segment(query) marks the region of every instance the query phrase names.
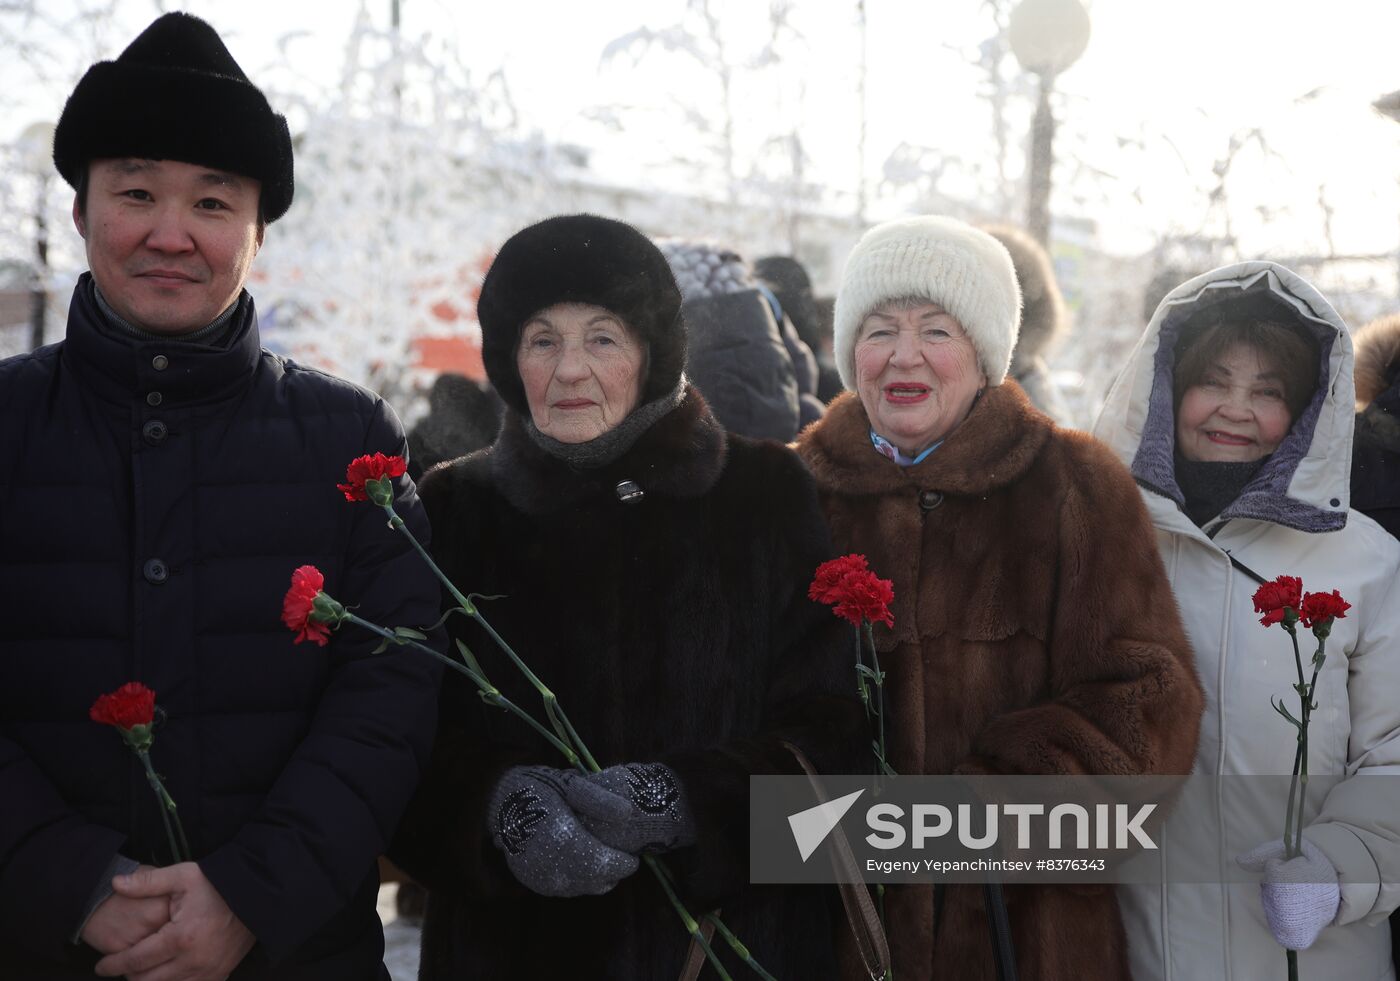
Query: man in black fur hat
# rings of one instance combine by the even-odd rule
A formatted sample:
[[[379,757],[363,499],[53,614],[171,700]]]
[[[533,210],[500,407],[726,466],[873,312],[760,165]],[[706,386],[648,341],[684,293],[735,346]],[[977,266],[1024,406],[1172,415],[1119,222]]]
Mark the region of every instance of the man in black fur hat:
[[[436,620],[439,593],[427,570],[369,504],[348,504],[335,487],[353,457],[378,452],[406,455],[403,431],[391,409],[373,393],[261,350],[253,301],[243,287],[268,225],[286,213],[293,196],[292,148],[286,123],[240,69],[211,26],[190,15],[157,18],[117,59],[92,66],[69,98],[54,137],[54,164],[75,189],[74,219],[91,267],[75,287],[65,341],[0,364],[0,831],[0,979],[72,979],[120,975],[143,981],[194,979],[384,979],[375,864],[426,762],[436,712],[436,669],[429,658],[372,654],[375,638],[347,633],[318,648],[296,648],[280,617],[289,574],[302,563],[320,567],[327,592],[358,604],[361,617],[393,626]],[[117,734],[87,718],[93,699],[132,680],[150,686],[159,701],[151,757],[178,806],[193,862],[171,855],[154,795]],[[398,479],[396,509],[420,539],[428,529],[411,480]]]

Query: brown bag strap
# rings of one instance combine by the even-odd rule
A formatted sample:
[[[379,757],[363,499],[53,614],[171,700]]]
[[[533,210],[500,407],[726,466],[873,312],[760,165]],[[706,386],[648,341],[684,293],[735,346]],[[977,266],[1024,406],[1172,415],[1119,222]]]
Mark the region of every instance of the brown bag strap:
[[[872,981],[878,981],[888,974],[890,967],[890,954],[886,935],[870,893],[861,879],[858,866],[844,830],[837,824],[830,836],[832,843],[831,860],[849,926],[863,964]],[[806,755],[794,744],[784,741],[783,745],[795,758],[809,778],[816,797],[822,804],[828,801],[815,769]]]
[[[872,981],[878,981],[889,973],[890,956],[886,934],[868,890],[860,879],[859,870],[845,833],[838,824],[829,837],[832,842],[831,859],[847,920],[863,964]],[[792,754],[808,777],[819,802],[825,803],[829,800],[819,781],[817,772],[806,755],[794,744],[783,740],[782,745]],[[704,948],[692,937],[679,981],[696,981],[705,962]],[[713,943],[714,924],[705,918],[699,926],[707,943]]]

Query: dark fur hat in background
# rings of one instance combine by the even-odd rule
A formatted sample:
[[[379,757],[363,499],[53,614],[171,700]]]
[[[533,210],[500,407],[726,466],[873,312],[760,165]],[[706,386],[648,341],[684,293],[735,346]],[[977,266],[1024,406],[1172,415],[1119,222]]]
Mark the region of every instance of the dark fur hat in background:
[[[1051,346],[1069,327],[1068,313],[1054,273],[1052,261],[1045,249],[1026,232],[1011,226],[988,226],[983,229],[998,240],[1010,253],[1022,293],[1023,303],[1020,333],[1013,356],[1011,371],[1013,375],[1047,352]]]
[[[482,329],[483,360],[491,382],[505,403],[528,418],[529,410],[515,357],[522,328],[531,316],[552,305],[571,302],[598,305],[618,315],[647,347],[649,362],[640,401],[648,403],[675,390],[685,367],[686,333],[680,311],[682,296],[664,256],[650,240],[626,223],[593,215],[581,214],[553,217],[523,229],[503,244],[484,279],[476,312]]]
[[[113,61],[97,62],[86,72],[68,99],[55,131],[53,157],[58,172],[76,188],[89,161],[102,158],[133,157],[186,162],[255,178],[261,182],[261,214],[268,223],[282,216],[291,204],[294,190],[292,145],[285,117],[273,112],[262,92],[250,82],[213,28],[203,20],[185,13],[169,13],[158,18]]]

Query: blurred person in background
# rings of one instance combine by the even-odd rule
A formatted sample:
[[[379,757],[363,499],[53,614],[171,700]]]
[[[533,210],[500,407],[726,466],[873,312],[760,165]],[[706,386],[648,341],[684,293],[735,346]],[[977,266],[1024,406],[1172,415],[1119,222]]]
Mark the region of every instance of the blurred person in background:
[[[1352,506],[1377,521],[1393,536],[1400,538],[1400,314],[1392,314],[1369,323],[1357,331],[1355,337],[1356,420],[1352,467]]]
[[[1070,317],[1055,276],[1052,260],[1046,250],[1027,233],[1018,228],[1007,226],[988,226],[984,230],[1000,242],[1011,256],[1021,290],[1023,303],[1020,328],[1009,374],[1022,388],[1033,405],[1063,426],[1074,426],[1072,418],[1047,362],[1050,353],[1070,332]]]
[[[824,319],[817,305],[809,275],[806,270],[796,259],[785,256],[769,256],[755,262],[754,271],[781,313],[788,320],[797,339],[811,356],[816,375],[810,387],[799,380],[803,393],[813,395],[822,407],[843,390],[835,363],[831,356],[831,336],[829,315]],[[795,363],[805,359],[801,351],[784,333]],[[804,417],[804,426],[812,420]]]
[[[730,432],[748,437],[790,442],[799,430],[805,413],[809,418],[820,414],[820,404],[804,403],[796,369],[775,314],[762,293],[750,267],[737,253],[707,241],[663,237],[656,242],[669,264],[683,298],[682,313],[687,326],[688,347],[686,365],[688,377],[700,389],[716,418]]]
[[[498,434],[503,406],[494,391],[460,374],[446,372],[436,378],[429,392],[429,412],[409,433],[408,442],[411,453],[408,473],[415,480],[438,463],[455,459],[490,445]]]

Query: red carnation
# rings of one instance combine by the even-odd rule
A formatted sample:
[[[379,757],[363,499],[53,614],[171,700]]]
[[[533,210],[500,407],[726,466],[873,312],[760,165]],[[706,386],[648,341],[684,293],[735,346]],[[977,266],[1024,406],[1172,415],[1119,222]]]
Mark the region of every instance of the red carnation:
[[[866,558],[858,554],[851,554],[819,565],[809,590],[809,598],[833,606],[833,613],[859,627],[864,620],[893,626],[893,617],[888,607],[893,599],[892,581],[880,579],[869,570]]]
[[[386,478],[398,478],[406,472],[406,462],[401,456],[387,456],[382,453],[357,457],[347,466],[346,483],[336,485],[342,491],[347,501],[371,501],[382,506],[392,499],[391,490],[378,482]],[[379,497],[371,496],[375,490],[381,491]],[[386,493],[388,499],[381,499]],[[366,483],[373,485],[367,489]]]
[[[843,581],[849,574],[868,571],[868,562],[864,555],[850,554],[823,563],[818,567],[808,593],[810,599],[824,603],[834,603],[839,601],[838,592]]]
[[[156,693],[139,682],[128,682],[112,692],[99,696],[90,708],[90,717],[94,722],[113,726],[126,732],[140,726],[150,726],[154,718]]]
[[[316,618],[316,600],[322,593],[325,578],[315,566],[304,565],[293,571],[291,585],[284,598],[282,619],[287,626],[297,634],[293,643],[309,640],[324,647],[330,638],[330,627]]]
[[[1329,632],[1333,619],[1344,618],[1351,605],[1341,597],[1338,591],[1334,589],[1329,593],[1313,592],[1305,595],[1301,603],[1300,618],[1303,625],[1324,636]]]
[[[1292,612],[1292,619],[1296,620],[1302,603],[1302,579],[1282,574],[1273,581],[1262,584],[1254,594],[1253,601],[1255,612],[1263,613],[1260,623],[1265,626],[1283,622],[1287,625],[1292,622],[1288,617],[1288,613]]]

